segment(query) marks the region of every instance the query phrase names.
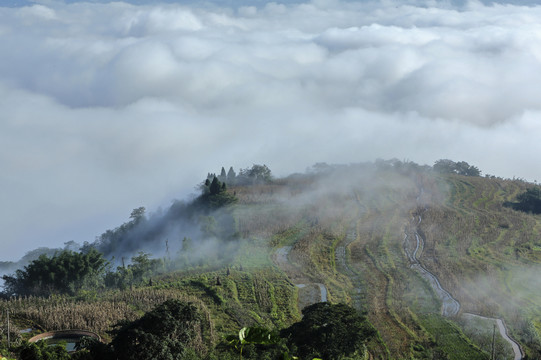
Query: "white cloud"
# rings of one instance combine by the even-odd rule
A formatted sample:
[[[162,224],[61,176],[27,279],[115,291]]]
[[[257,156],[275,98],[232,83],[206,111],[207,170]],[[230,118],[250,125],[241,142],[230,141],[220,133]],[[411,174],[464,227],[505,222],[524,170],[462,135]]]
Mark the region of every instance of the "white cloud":
[[[29,25],[32,21],[49,20],[53,20],[57,19],[56,15],[54,10],[45,6],[41,5],[32,5],[34,6],[25,7],[21,8],[16,15],[19,15],[23,21],[26,21]]]
[[[216,5],[133,5],[121,2],[65,4],[56,0],[19,8],[0,7],[0,157],[2,194],[0,212],[5,244],[0,260],[19,255],[39,244],[58,245],[67,240],[92,241],[93,237],[125,220],[133,207],[146,206],[151,209],[175,196],[185,195],[209,171],[217,171],[223,166],[245,167],[255,163],[267,163],[278,175],[301,170],[315,162],[350,162],[397,157],[428,164],[442,157],[468,161],[493,174],[541,180],[539,170],[531,166],[531,155],[539,152],[541,105],[537,98],[541,90],[541,6],[528,7],[506,4],[412,2],[348,2],[320,0],[298,4],[268,3],[258,6],[223,7]]]

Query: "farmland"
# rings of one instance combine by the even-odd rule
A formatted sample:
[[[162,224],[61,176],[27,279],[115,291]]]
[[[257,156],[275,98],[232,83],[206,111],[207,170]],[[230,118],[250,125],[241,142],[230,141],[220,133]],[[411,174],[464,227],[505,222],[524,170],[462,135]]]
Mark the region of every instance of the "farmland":
[[[262,183],[229,185],[226,191],[237,200],[225,206],[233,222],[235,237],[220,241],[236,243],[231,252],[152,274],[152,278],[124,289],[112,289],[102,286],[72,295],[54,294],[47,297],[21,296],[1,301],[2,317],[8,308],[12,314],[15,340],[23,338],[14,329],[35,328],[33,332],[74,328],[93,330],[109,341],[112,326],[122,320],[135,320],[166,299],[178,299],[196,304],[205,318],[203,329],[206,349],[213,349],[224,336],[246,326],[261,326],[271,329],[282,329],[301,319],[301,309],[320,300],[348,304],[364,314],[378,333],[366,344],[367,354],[374,359],[489,359],[493,350],[497,359],[516,359],[510,343],[497,333],[493,344],[496,319],[501,319],[510,337],[519,344],[524,356],[535,359],[541,356],[541,289],[537,275],[541,266],[541,216],[517,211],[503,205],[533,185],[519,180],[439,173],[412,163],[382,162],[373,164],[333,166]],[[460,305],[457,314],[446,314],[442,309],[442,299],[430,281],[413,264],[417,264],[431,274]],[[413,260],[405,250],[419,247]],[[420,240],[419,244],[414,243],[416,233]]]

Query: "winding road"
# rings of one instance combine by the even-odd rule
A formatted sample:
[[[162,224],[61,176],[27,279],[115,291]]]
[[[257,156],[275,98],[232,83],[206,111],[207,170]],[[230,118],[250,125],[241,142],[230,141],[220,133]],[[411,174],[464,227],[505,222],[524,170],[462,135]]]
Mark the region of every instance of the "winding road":
[[[521,346],[513,339],[508,335],[507,329],[503,320],[498,318],[491,318],[478,315],[470,313],[463,313],[463,316],[480,318],[486,320],[492,320],[496,322],[499,332],[503,339],[508,342],[511,346],[513,350],[514,354],[514,360],[520,360],[523,358]]]
[[[412,254],[407,247],[408,234],[406,233],[404,240],[404,250],[411,264],[410,267],[418,271],[422,277],[426,279],[437,294],[442,303],[441,312],[443,316],[451,317],[457,315],[460,309],[460,305],[458,301],[452,297],[450,293],[443,288],[437,277],[424,267],[420,263],[417,256],[420,249],[425,246],[420,235],[415,230],[414,234],[416,242],[416,246]],[[422,219],[419,215],[419,220],[417,225],[420,225]]]
[[[447,317],[452,317],[458,315],[460,308],[460,304],[449,292],[444,289],[436,276],[424,267],[423,267],[418,258],[418,251],[424,247],[424,239],[418,234],[417,227],[422,223],[422,218],[419,214],[418,222],[413,232],[415,239],[415,248],[412,253],[408,248],[408,234],[406,231],[403,242],[403,247],[406,255],[410,262],[410,267],[418,271],[421,276],[427,280],[435,291],[442,303],[441,314]],[[506,325],[502,319],[487,317],[475,314],[467,313],[463,313],[462,316],[468,316],[475,317],[496,322],[499,332],[503,339],[511,345],[514,355],[514,360],[522,360],[524,356],[523,351],[519,343],[510,337],[507,331]]]
[[[410,267],[418,272],[431,285],[441,302],[441,314],[446,317],[454,317],[460,314],[460,303],[446,290],[442,286],[437,276],[424,267],[419,260],[419,254],[424,247],[424,240],[417,230],[423,220],[420,214],[410,236],[406,230],[403,242],[403,249],[410,262]],[[311,282],[298,267],[290,262],[289,255],[293,247],[288,245],[277,249],[274,255],[274,261],[288,276],[292,284],[299,288],[299,308],[302,309],[307,306],[319,302],[326,302],[328,298],[328,291],[325,285],[321,283]],[[356,239],[356,231],[350,231],[343,242],[335,250],[335,258],[345,274],[350,277],[354,284],[361,284],[358,276],[348,265],[346,259],[346,247]],[[475,317],[496,322],[501,337],[513,348],[514,360],[520,360],[524,359],[524,353],[519,343],[509,336],[505,323],[502,319],[489,317],[468,313],[462,313],[462,316]],[[353,300],[357,308],[360,304],[361,289],[359,285],[354,288]],[[415,239],[413,246],[409,240],[411,235]]]

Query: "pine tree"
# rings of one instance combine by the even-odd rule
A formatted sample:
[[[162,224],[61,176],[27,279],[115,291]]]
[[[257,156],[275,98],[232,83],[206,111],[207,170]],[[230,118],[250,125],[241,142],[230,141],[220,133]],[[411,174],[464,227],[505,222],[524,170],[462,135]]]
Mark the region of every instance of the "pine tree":
[[[230,185],[233,184],[234,184],[236,178],[236,174],[233,168],[234,167],[230,167],[230,168],[227,174],[227,181]]]
[[[226,172],[224,167],[222,167],[221,170],[220,176],[218,177],[219,181],[224,182],[228,179],[227,178]]]
[[[221,191],[221,184],[217,177],[214,177],[210,185],[210,195],[216,195],[220,193]]]

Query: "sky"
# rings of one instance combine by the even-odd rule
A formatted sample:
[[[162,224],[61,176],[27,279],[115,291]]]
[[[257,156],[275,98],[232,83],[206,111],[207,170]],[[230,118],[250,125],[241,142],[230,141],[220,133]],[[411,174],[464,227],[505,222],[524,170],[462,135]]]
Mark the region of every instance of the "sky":
[[[273,2],[244,0],[188,1],[105,1],[5,0],[0,3],[0,224],[0,260],[16,260],[36,246],[56,247],[73,240],[82,244],[128,220],[131,210],[144,205],[150,212],[169,205],[172,199],[188,199],[207,173],[265,163],[277,177],[300,171],[317,162],[350,163],[396,158],[430,165],[442,158],[469,162],[488,174],[531,181],[541,180],[541,168],[536,160],[541,148],[541,7],[534,1],[503,2],[411,0],[351,1],[325,0]]]

